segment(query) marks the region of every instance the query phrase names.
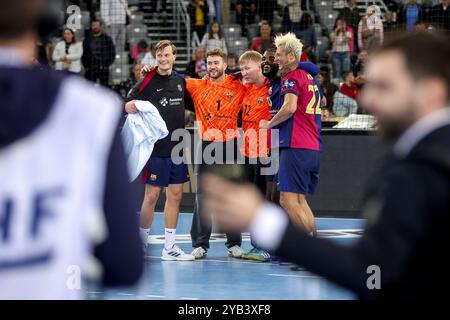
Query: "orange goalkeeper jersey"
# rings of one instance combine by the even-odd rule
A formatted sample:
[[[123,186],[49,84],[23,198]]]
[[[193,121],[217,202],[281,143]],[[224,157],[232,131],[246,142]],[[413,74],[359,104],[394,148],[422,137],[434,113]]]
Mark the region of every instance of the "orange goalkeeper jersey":
[[[247,86],[246,87],[246,92],[242,104],[242,127],[244,134],[244,139],[242,147],[242,152],[245,156],[250,158],[263,157],[267,157],[269,152],[270,146],[268,142],[270,141],[269,130],[260,130],[259,125],[261,120],[270,120],[270,103],[269,99],[268,88],[266,85],[258,86],[252,84]]]
[[[199,134],[203,141],[217,141],[222,142],[231,140],[239,136],[237,125],[238,114],[241,108],[242,99],[245,93],[245,88],[239,80],[233,78],[232,76],[226,75],[224,80],[220,83],[215,83],[210,80],[190,79],[186,79],[187,89],[191,96],[194,103]]]

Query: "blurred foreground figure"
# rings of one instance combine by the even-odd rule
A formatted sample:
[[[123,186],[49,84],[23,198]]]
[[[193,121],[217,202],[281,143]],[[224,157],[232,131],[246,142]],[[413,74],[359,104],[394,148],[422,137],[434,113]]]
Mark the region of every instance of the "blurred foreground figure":
[[[447,286],[450,279],[441,271],[442,255],[447,249],[450,202],[450,75],[450,43],[445,39],[429,34],[416,34],[399,38],[373,54],[366,70],[367,82],[361,98],[366,110],[378,118],[380,134],[393,145],[391,152],[372,179],[366,193],[364,212],[367,224],[364,236],[352,247],[343,247],[326,240],[311,237],[290,222],[285,212],[275,205],[266,203],[253,187],[234,184],[216,175],[204,176],[201,182],[205,195],[204,205],[207,212],[214,214],[216,222],[225,230],[235,231],[249,229],[256,244],[274,254],[296,263],[353,291],[362,299],[429,298],[431,293]]]
[[[143,258],[137,219],[128,187],[126,165],[121,141],[116,133],[122,104],[113,94],[103,89],[94,89],[92,85],[79,77],[66,77],[62,74],[50,71],[33,69],[31,65],[38,36],[49,30],[50,26],[57,24],[55,19],[43,15],[48,13],[45,2],[40,0],[0,0],[0,283],[0,299],[83,299],[85,290],[82,279],[100,280],[105,285],[130,285],[139,279],[143,268]]]

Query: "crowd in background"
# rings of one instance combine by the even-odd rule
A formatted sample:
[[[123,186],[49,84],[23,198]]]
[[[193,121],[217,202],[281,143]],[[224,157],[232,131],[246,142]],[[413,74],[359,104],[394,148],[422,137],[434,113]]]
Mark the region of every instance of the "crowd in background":
[[[358,94],[364,84],[364,66],[370,51],[383,44],[385,36],[397,32],[429,32],[440,29],[450,35],[450,0],[430,1],[408,0],[404,1],[384,0],[385,7],[382,11],[376,4],[361,8],[356,0],[334,1],[334,7],[338,14],[332,28],[317,28],[323,17],[318,16],[316,8],[318,4],[311,0],[191,0],[186,2],[191,19],[192,31],[196,33],[199,39],[198,47],[193,48],[194,54],[192,59],[182,71],[187,77],[202,78],[206,73],[205,53],[218,47],[228,55],[228,65],[227,74],[238,71],[238,53],[230,45],[222,28],[233,22],[241,26],[243,38],[249,36],[249,26],[258,24],[259,34],[248,38],[248,48],[262,53],[274,46],[274,35],[292,30],[304,45],[302,61],[308,60],[321,66],[321,72],[318,79],[323,88],[327,103],[324,114],[324,120],[333,115],[339,117],[363,111],[358,107]],[[84,3],[87,8],[93,12],[97,10],[101,13],[101,19],[93,19],[83,41],[78,41],[74,31],[66,26],[61,32],[61,39],[54,44],[44,43],[40,48],[40,63],[65,72],[84,73],[85,78],[110,87],[110,68],[116,58],[125,55],[127,63],[132,62],[135,71],[143,65],[155,65],[153,44],[160,39],[143,39],[137,43],[127,47],[125,30],[130,18],[127,0],[92,0],[90,1],[66,1],[64,5]],[[162,13],[162,18],[167,17],[167,0],[152,0],[152,11]],[[324,55],[318,54],[318,45],[326,37],[329,44]],[[126,85],[130,86],[139,80],[139,72],[133,72],[135,79],[130,79]],[[275,27],[274,21],[278,18],[281,23]]]

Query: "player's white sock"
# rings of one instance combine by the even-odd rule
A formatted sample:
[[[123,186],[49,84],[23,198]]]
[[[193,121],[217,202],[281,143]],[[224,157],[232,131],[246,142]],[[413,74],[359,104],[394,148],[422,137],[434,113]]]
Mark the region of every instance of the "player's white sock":
[[[172,248],[175,244],[176,233],[176,229],[173,229],[165,228],[165,249],[168,250],[172,249]]]
[[[147,243],[147,240],[150,232],[150,228],[140,228],[140,234],[142,242],[145,244]]]

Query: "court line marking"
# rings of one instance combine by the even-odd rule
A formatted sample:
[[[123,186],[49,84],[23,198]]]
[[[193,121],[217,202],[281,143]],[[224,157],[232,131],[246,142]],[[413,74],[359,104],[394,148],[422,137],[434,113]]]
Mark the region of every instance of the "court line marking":
[[[282,274],[268,274],[269,276],[282,277],[286,277],[303,278],[308,278],[325,279],[319,276],[300,275],[296,275]]]
[[[134,296],[137,294],[131,293],[117,292],[116,295],[125,296]]]
[[[165,298],[165,296],[157,295],[144,295],[144,297],[153,298]]]
[[[329,217],[316,217],[317,220],[350,220],[361,221],[363,222],[367,219],[361,218],[351,218],[335,217],[337,218]],[[181,212],[178,214],[189,215],[193,215],[193,213],[185,212]],[[164,215],[164,212],[155,212],[155,214],[160,215]],[[140,212],[137,212],[137,214],[140,214]]]
[[[364,229],[358,228],[353,229],[324,229],[318,230],[318,238],[340,239],[359,238],[362,236],[354,233],[360,233],[364,231]],[[165,240],[165,234],[161,234],[159,235],[149,235],[147,243],[150,244],[163,244]],[[177,234],[176,237],[176,243],[183,244],[192,243],[190,234]],[[210,242],[226,242],[226,238],[225,234],[219,233],[212,233],[211,236]],[[242,233],[242,241],[250,241],[250,233]],[[324,235],[326,236],[321,236],[321,234]]]
[[[185,263],[206,262],[211,262],[228,263],[247,264],[266,265],[275,266],[279,266],[280,264],[279,263],[265,262],[258,262],[246,261],[237,259],[229,260],[221,260],[205,258],[203,259],[199,259],[192,261],[182,261],[181,263]],[[179,261],[162,261],[160,256],[158,256],[146,255],[145,258],[156,259],[160,260],[160,261],[165,263],[170,262],[176,262],[180,263]]]

